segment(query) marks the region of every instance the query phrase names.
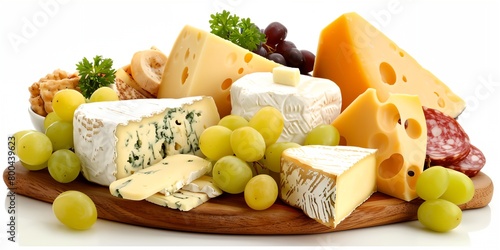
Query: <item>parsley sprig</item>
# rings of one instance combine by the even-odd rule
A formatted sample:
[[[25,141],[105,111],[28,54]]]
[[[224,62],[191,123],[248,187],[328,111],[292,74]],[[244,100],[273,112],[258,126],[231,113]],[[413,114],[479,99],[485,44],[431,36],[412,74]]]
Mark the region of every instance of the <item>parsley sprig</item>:
[[[265,42],[266,40],[265,34],[262,33],[255,24],[251,22],[249,18],[241,18],[241,19],[237,16],[225,10],[224,9],[222,13],[210,14],[211,20],[209,20],[211,31],[214,34],[233,43],[251,51],[255,50],[259,44]]]
[[[84,57],[83,60],[76,64],[80,77],[79,84],[80,89],[85,98],[90,98],[93,92],[99,88],[104,86],[108,86],[114,83],[115,79],[115,75],[116,71],[112,67],[113,63],[112,59],[108,58],[104,59],[99,54],[93,58],[93,62],[90,62],[88,59]]]

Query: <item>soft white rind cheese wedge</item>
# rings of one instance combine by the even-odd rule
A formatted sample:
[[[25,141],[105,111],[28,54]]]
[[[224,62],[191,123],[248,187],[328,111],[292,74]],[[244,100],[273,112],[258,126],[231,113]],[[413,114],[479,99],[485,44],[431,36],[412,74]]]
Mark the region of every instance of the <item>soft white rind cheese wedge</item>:
[[[189,191],[197,193],[203,193],[207,194],[209,198],[213,198],[218,196],[222,194],[223,192],[220,188],[215,185],[211,176],[205,175],[183,186],[181,190]]]
[[[75,151],[81,161],[83,174],[86,179],[92,182],[107,186],[114,181],[128,176],[139,170],[157,163],[168,155],[181,154],[191,154],[203,156],[198,145],[199,136],[207,127],[217,124],[220,119],[213,97],[198,96],[176,99],[143,99],[108,102],[89,103],[81,105],[75,112],[73,124],[74,128],[74,143]]]
[[[341,108],[341,92],[338,86],[332,80],[301,75],[299,83],[295,86],[291,86],[275,83],[273,80],[273,74],[269,72],[260,72],[246,75],[234,82],[230,90],[231,96],[232,109],[231,114],[242,116],[248,120],[260,109],[266,106],[272,106],[278,109],[283,115],[285,120],[283,131],[278,141],[289,141],[303,144],[306,134],[315,127],[321,124],[331,124],[335,118],[339,115]]]
[[[324,146],[313,145],[287,149],[282,153],[280,179],[280,197],[285,203],[301,209],[311,218],[329,227],[334,228],[340,223],[376,191],[376,149],[345,146]]]
[[[140,170],[129,176],[112,182],[109,186],[110,193],[114,196],[131,200],[143,200],[161,191],[166,195],[170,195],[180,190],[183,186],[208,173],[211,169],[211,162],[195,155],[187,154],[178,154],[169,156],[157,163],[145,169]]]
[[[169,196],[163,195],[165,194],[157,193],[147,198],[145,200],[157,205],[164,206],[173,209],[177,209],[181,211],[188,211],[204,203],[209,200],[208,195],[204,193],[200,193],[192,192],[184,190],[179,191]]]

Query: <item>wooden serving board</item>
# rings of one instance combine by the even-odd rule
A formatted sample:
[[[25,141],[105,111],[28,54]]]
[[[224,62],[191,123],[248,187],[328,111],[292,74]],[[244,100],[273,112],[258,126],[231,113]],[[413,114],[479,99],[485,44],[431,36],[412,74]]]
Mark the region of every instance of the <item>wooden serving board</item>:
[[[163,207],[144,201],[131,201],[111,196],[109,188],[88,182],[81,176],[76,180],[67,184],[59,183],[52,179],[47,170],[35,171],[28,171],[17,161],[14,171],[5,168],[3,177],[7,187],[18,194],[51,203],[61,192],[69,190],[78,190],[87,194],[94,202],[97,208],[99,218],[124,223],[146,227],[193,232],[225,234],[310,234],[346,230],[376,226],[412,220],[416,220],[417,208],[422,201],[418,199],[411,202],[407,202],[379,193],[374,194],[358,208],[335,229],[328,228],[308,217],[300,210],[287,205],[278,200],[271,208],[261,211],[252,210],[245,204],[243,196],[226,194],[210,200],[206,203],[188,212],[184,212]],[[472,209],[484,207],[491,201],[493,194],[493,184],[491,179],[482,172],[473,178],[476,190],[474,197],[471,201],[461,206],[462,209]]]

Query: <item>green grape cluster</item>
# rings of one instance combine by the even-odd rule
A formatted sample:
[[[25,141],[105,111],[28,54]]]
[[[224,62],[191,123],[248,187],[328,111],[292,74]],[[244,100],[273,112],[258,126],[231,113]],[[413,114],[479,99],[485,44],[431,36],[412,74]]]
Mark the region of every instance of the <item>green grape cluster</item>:
[[[33,130],[25,130],[19,131],[14,134],[15,140],[15,152],[23,166],[30,171],[37,171],[47,168],[51,176],[57,181],[63,183],[71,182],[77,178],[81,170],[81,165],[79,159],[72,150],[74,146],[73,135],[73,116],[76,108],[87,101],[80,92],[72,89],[64,89],[55,93],[53,100],[53,107],[54,111],[50,113],[45,117],[44,122],[45,133]]]
[[[475,188],[471,179],[466,175],[458,171],[440,166],[433,166],[422,172],[418,178],[416,184],[416,191],[418,196],[425,201],[419,207],[417,213],[417,217],[421,224],[434,231],[441,232],[449,231],[457,227],[460,223],[462,219],[462,211],[458,205],[464,204],[472,199],[475,192]]]
[[[219,186],[223,191],[233,194],[244,193],[246,204],[256,210],[266,209],[273,204],[277,198],[278,192],[279,175],[281,167],[281,156],[285,149],[302,146],[297,142],[278,141],[284,129],[284,117],[279,110],[270,106],[262,108],[248,120],[241,116],[235,115],[224,116],[217,125],[209,127],[200,135],[199,144],[202,153],[209,159],[214,162],[212,176],[215,184]],[[340,138],[339,131],[333,126],[329,124],[324,124],[314,127],[306,136],[304,145],[327,145],[334,146],[339,144]]]
[[[245,199],[249,207],[256,209],[264,209],[272,205],[277,198],[277,181],[268,174],[270,170],[279,173],[279,158],[285,147],[292,144],[282,144],[277,142],[284,128],[284,118],[280,111],[273,107],[268,106],[261,109],[248,120],[240,116],[230,115],[223,117],[217,125],[208,128],[200,135],[199,144],[202,153],[209,159],[215,163],[212,172],[213,182],[224,191],[232,194],[247,193]],[[271,163],[266,159],[273,159],[273,166],[269,168],[266,164]],[[269,196],[268,187],[276,187],[273,192]],[[280,147],[280,153],[276,153],[277,145],[285,145]]]

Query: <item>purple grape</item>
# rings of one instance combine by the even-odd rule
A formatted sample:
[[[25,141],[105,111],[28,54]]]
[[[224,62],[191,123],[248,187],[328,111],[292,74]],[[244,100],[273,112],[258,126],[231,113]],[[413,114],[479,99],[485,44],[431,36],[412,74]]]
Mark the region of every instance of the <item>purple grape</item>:
[[[300,68],[301,74],[307,74],[313,70],[314,69],[315,55],[311,52],[307,50],[300,50],[301,54],[302,53],[304,60],[304,62]]]
[[[299,68],[303,65],[304,61],[304,57],[301,52],[301,51],[296,48],[292,48],[287,51],[285,51],[283,55],[285,59],[288,66],[293,67]]]
[[[292,48],[296,48],[295,44],[293,42],[285,40],[284,40],[277,44],[276,48],[276,52],[281,54],[284,55],[286,51],[290,50]]]
[[[257,49],[256,48],[253,52],[263,57],[266,57],[268,53],[267,52],[265,48],[261,45],[262,46],[258,46]]]
[[[268,25],[264,31],[264,33],[266,36],[267,41],[266,42],[269,46],[275,48],[277,44],[285,39],[287,35],[287,28],[282,24],[278,22],[273,22]]]
[[[270,54],[269,54],[267,58],[270,60],[271,60],[277,63],[281,64],[285,66],[287,65],[286,62],[285,58],[281,54],[277,53],[272,53]]]

